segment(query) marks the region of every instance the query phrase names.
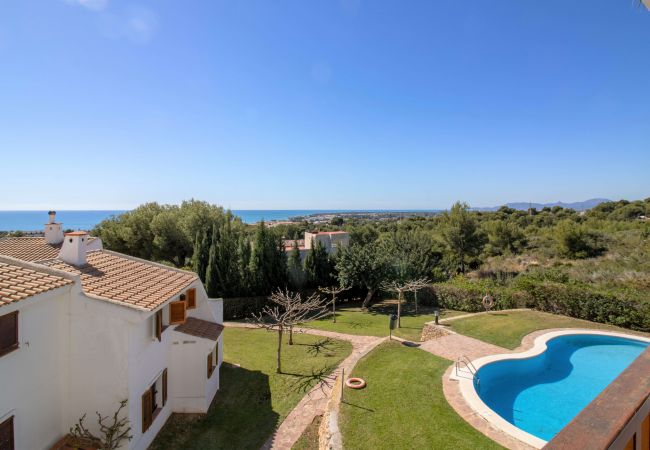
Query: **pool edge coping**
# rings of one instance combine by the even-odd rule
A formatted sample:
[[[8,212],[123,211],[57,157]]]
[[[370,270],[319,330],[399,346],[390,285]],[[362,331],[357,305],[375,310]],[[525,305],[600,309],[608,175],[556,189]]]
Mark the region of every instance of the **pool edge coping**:
[[[543,448],[548,442],[525,431],[505,420],[483,402],[474,389],[473,376],[466,370],[459,375],[458,371],[454,368],[449,378],[458,382],[459,389],[465,401],[473,411],[497,429],[524,443],[539,449]],[[485,356],[472,360],[471,363],[476,371],[488,364],[499,361],[508,360],[528,359],[544,353],[547,349],[547,341],[557,337],[567,335],[602,335],[630,339],[650,343],[650,338],[623,333],[600,330],[582,329],[564,329],[545,333],[536,337],[531,348],[515,353],[503,353]]]

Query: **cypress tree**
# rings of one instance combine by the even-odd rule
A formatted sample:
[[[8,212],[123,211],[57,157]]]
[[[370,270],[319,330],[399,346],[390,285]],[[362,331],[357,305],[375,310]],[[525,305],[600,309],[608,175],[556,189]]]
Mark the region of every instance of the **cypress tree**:
[[[238,239],[237,259],[238,263],[239,279],[239,290],[237,295],[242,296],[248,296],[253,295],[250,273],[251,247],[251,244],[247,237],[241,234]]]
[[[326,249],[320,241],[316,241],[315,245],[313,244],[305,260],[305,271],[308,282],[313,287],[324,286],[329,285],[331,268],[330,269],[329,258]]]
[[[268,284],[266,273],[266,264],[267,256],[266,251],[267,231],[264,221],[260,221],[258,225],[255,235],[249,263],[250,281],[252,294],[261,294],[270,292],[270,287]]]
[[[205,288],[209,298],[217,298],[219,294],[220,286],[218,262],[218,251],[217,247],[218,243],[218,231],[215,225],[212,231],[212,237],[209,252],[208,262],[206,270],[206,275]]]
[[[193,258],[193,269],[198,275],[202,282],[206,282],[206,270],[208,266],[208,262],[210,245],[208,233],[204,230],[197,232],[196,238],[194,243]]]
[[[289,276],[291,283],[295,289],[299,290],[303,287],[305,280],[305,275],[303,270],[299,247],[298,246],[297,241],[294,241],[289,257],[288,263],[289,267]]]

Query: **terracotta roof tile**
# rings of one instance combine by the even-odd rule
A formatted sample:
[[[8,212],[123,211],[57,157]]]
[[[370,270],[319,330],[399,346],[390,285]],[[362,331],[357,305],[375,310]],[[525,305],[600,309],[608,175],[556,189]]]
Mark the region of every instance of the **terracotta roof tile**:
[[[216,341],[219,337],[224,328],[223,325],[200,319],[188,317],[185,323],[176,326],[175,330],[189,335],[199,337]]]
[[[48,244],[43,237],[6,237],[0,239],[0,255],[4,255],[31,262],[38,261],[44,261],[57,258],[62,244]],[[94,241],[96,237],[89,237],[87,241],[87,245]]]
[[[0,262],[0,307],[35,295],[73,283],[73,280],[60,277],[51,274],[14,265]]]
[[[7,237],[0,239],[0,254],[5,255],[26,261],[39,261],[51,259],[58,257],[61,244],[52,245],[47,243],[44,237]]]
[[[141,260],[137,260],[100,250],[86,252],[87,264],[79,267],[57,260],[42,262],[47,266],[80,275],[84,292],[117,301],[127,306],[135,307],[147,310],[153,310],[172,297],[179,294],[198,278],[195,274],[176,270]]]

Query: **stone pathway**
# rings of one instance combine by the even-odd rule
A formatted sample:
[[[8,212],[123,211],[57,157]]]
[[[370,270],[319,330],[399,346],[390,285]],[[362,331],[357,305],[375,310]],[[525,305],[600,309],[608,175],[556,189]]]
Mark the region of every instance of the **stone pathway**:
[[[346,334],[315,329],[301,328],[294,328],[294,333],[303,333],[348,341],[352,344],[353,348],[351,353],[336,369],[332,374],[312,388],[300,401],[288,415],[263,446],[262,450],[290,450],[306,429],[312,422],[315,417],[324,413],[334,384],[342,369],[348,375],[360,359],[382,342],[389,338]],[[225,322],[224,326],[228,327],[251,328],[258,328],[253,324],[234,322]]]
[[[455,361],[461,356],[465,356],[472,360],[484,356],[502,353],[509,353],[512,351],[502,347],[484,342],[477,339],[455,333],[449,330],[445,330],[451,334],[438,338],[423,342],[420,348],[430,353],[450,360]]]

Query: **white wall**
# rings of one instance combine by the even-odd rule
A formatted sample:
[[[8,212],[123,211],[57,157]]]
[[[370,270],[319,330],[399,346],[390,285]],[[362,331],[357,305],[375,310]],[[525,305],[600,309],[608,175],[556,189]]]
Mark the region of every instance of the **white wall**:
[[[216,342],[176,332],[172,325],[163,332],[161,343],[153,337],[153,312],[141,311],[108,301],[94,298],[83,293],[78,278],[66,274],[77,281],[74,285],[52,291],[0,308],[0,315],[19,310],[20,349],[0,358],[0,419],[14,415],[16,448],[33,450],[48,449],[69,430],[83,414],[88,414],[85,424],[91,432],[98,432],[95,411],[111,416],[124,398],[129,400],[127,413],[134,438],[122,448],[146,450],[173,411],[206,412],[219,386],[219,369],[207,380],[207,356]],[[168,401],[146,432],[142,433],[141,396],[166,368],[168,369]],[[223,317],[221,300],[208,299],[201,283],[197,281],[192,287],[197,288],[197,308],[187,312],[189,316],[220,323]],[[219,344],[219,365],[223,357],[223,346],[221,338]]]
[[[86,425],[92,431],[97,432],[98,428],[95,411],[99,411],[103,415],[112,415],[117,409],[121,400],[129,398],[129,407],[133,407],[129,393],[128,377],[129,371],[128,351],[129,345],[129,325],[139,320],[139,312],[111,302],[88,297],[83,292],[73,293],[70,298],[67,324],[69,331],[69,368],[68,372],[66,430],[75,423],[83,414],[87,414]]]
[[[13,414],[14,418],[15,448],[22,449],[36,450],[50,448],[68,429],[68,424],[64,422],[63,406],[65,402],[65,372],[64,368],[67,358],[67,331],[64,323],[71,286],[44,293],[0,308],[0,316],[18,310],[20,348],[0,358],[0,423]]]
[[[173,326],[168,327],[162,334],[160,343],[154,336],[153,314],[147,314],[145,319],[131,326],[128,333],[129,339],[128,353],[129,367],[128,381],[129,391],[129,408],[133,438],[130,443],[129,448],[134,449],[145,449],[149,446],[172,412],[171,392],[169,388],[172,380],[171,355],[170,349],[172,340]],[[147,431],[142,434],[142,395],[162,373],[166,367],[168,371],[168,399],[166,404],[155,418]]]
[[[133,438],[128,448],[142,450],[149,446],[172,412],[206,412],[218,388],[218,374],[214,373],[208,383],[207,376],[207,356],[215,342],[174,331],[175,325],[169,326],[162,334],[160,343],[154,336],[154,311],[140,314],[143,319],[129,328],[129,373],[128,382],[130,394],[129,407]],[[143,435],[141,420],[142,414],[141,397],[166,367],[168,371],[168,400],[147,431]],[[187,316],[214,322],[222,323],[222,301],[208,299],[200,280],[187,287],[196,289],[196,309],[187,310]],[[168,313],[167,303],[160,307]],[[178,300],[178,296],[169,300],[169,302]]]

